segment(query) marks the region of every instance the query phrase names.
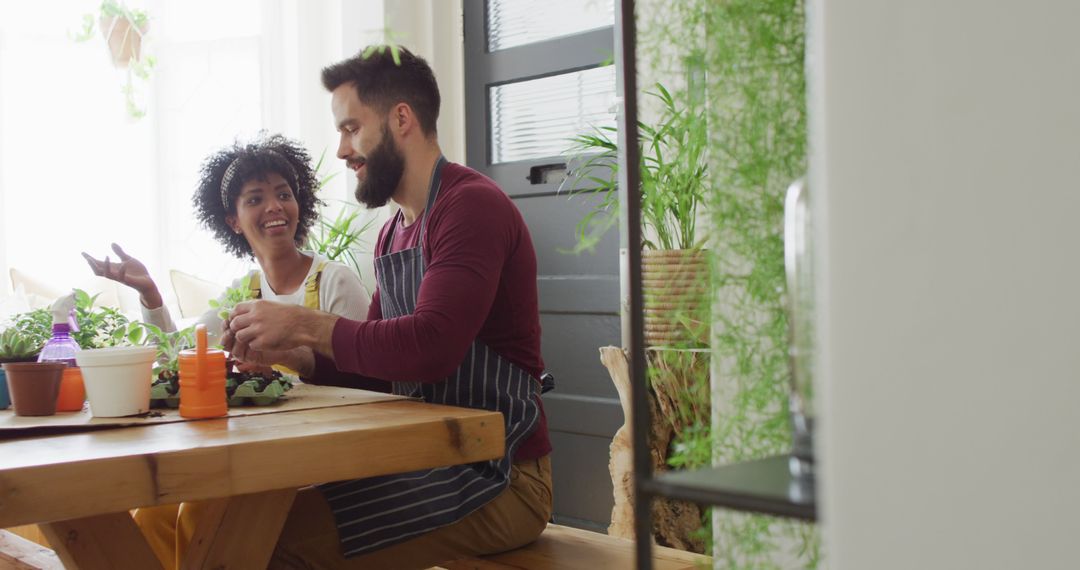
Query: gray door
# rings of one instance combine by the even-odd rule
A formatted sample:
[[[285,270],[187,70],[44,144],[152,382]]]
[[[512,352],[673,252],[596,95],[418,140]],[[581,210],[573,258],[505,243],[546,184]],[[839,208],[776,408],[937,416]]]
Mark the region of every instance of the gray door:
[[[571,254],[560,252],[575,245],[575,225],[589,209],[590,199],[558,193],[569,137],[584,131],[590,123],[614,126],[615,78],[611,62],[614,43],[612,1],[552,0],[465,0],[466,151],[467,165],[492,177],[514,200],[529,226],[537,253],[543,355],[548,369],[556,378],[557,389],[543,396],[553,445],[555,519],[560,524],[605,531],[609,523],[613,499],[608,463],[610,440],[623,421],[616,391],[599,359],[598,348],[620,343],[618,233],[611,230],[591,253]]]

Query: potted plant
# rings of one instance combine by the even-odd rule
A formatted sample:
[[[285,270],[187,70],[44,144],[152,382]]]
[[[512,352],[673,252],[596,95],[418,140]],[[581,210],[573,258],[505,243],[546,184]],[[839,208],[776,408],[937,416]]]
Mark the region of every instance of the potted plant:
[[[72,337],[81,349],[92,349],[137,344],[131,339],[132,331],[129,320],[116,308],[104,306],[95,306],[98,295],[91,295],[80,289],[74,289],[76,305],[75,310],[75,318],[78,330],[72,332]]]
[[[136,344],[156,345],[157,351],[151,383],[151,407],[179,408],[180,403],[180,352],[195,347],[195,328],[191,327],[178,331],[166,332],[154,325],[146,323],[132,323],[133,327],[139,330],[131,336]],[[249,404],[266,405],[276,401],[293,386],[289,378],[276,371],[258,372],[238,372],[233,369],[234,363],[230,358],[226,363],[226,380],[225,387],[229,405],[234,406]],[[239,293],[234,293],[234,298],[240,298]]]
[[[645,339],[648,346],[700,347],[707,344],[707,298],[708,263],[703,249],[704,237],[698,230],[697,219],[705,196],[707,135],[704,113],[697,105],[685,104],[660,83],[645,94],[660,106],[657,119],[652,123],[638,122],[641,165],[640,195],[643,230],[642,274],[645,299]],[[570,163],[576,165],[564,183],[573,185],[572,191],[601,195],[601,200],[577,224],[577,243],[574,252],[591,249],[608,230],[616,224],[618,207],[617,130],[612,127],[600,127],[574,138]]]
[[[149,28],[150,18],[145,10],[130,8],[121,0],[102,0],[97,13],[84,14],[81,29],[73,38],[79,42],[88,41],[94,34],[95,26],[99,29],[110,52],[110,59],[115,67],[127,70],[125,85],[122,87],[128,112],[131,117],[137,119],[145,115],[145,110],[136,103],[136,92],[134,80],[148,81],[156,61],[153,56],[144,54],[143,43]]]
[[[44,344],[45,340],[38,335],[24,331],[14,325],[0,333],[0,364],[12,363],[35,362]],[[11,403],[9,389],[6,375],[2,367],[0,367],[0,409],[7,409]]]

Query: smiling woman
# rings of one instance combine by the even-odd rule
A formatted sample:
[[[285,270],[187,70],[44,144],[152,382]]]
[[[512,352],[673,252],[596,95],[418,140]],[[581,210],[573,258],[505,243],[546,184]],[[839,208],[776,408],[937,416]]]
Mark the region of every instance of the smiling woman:
[[[330,261],[316,253],[299,249],[316,220],[319,201],[315,194],[319,184],[309,156],[299,143],[278,135],[262,135],[251,142],[234,144],[210,155],[203,164],[197,189],[192,198],[196,217],[228,253],[240,258],[254,258],[259,267],[233,282],[232,289],[250,289],[252,297],[300,305],[355,319],[366,318],[369,297],[355,273],[342,264]],[[177,329],[163,303],[160,291],[143,264],[113,244],[120,261],[100,260],[83,253],[95,274],[123,283],[138,292],[143,309],[143,320],[168,331]],[[212,308],[199,318],[214,339],[219,337],[222,327],[222,316]]]

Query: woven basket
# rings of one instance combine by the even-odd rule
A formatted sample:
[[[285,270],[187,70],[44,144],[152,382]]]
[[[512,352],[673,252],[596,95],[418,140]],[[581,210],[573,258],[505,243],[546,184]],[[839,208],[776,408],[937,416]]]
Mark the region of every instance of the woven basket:
[[[709,287],[709,268],[707,254],[701,250],[647,250],[642,252],[642,282],[644,301],[644,333],[646,346],[698,347],[708,345],[707,316],[701,314]]]

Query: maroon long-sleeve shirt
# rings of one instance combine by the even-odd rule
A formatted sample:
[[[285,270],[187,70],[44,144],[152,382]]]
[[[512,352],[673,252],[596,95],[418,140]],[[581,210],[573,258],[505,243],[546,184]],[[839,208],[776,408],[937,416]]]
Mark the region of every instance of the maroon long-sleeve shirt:
[[[440,382],[456,370],[474,339],[478,338],[497,353],[538,379],[544,368],[541,352],[536,275],[536,256],[528,229],[514,203],[492,180],[462,165],[448,163],[443,170],[440,193],[430,213],[422,245],[426,268],[413,314],[383,320],[378,288],[371,302],[367,321],[338,320],[332,333],[335,361],[317,355],[313,383],[359,387],[389,392],[389,381]],[[515,461],[539,458],[551,452],[544,407],[537,396],[541,415],[534,433],[518,448]],[[388,236],[390,221],[380,231],[376,251],[381,253],[387,239],[391,240],[391,253],[416,246],[420,233],[420,219],[406,227],[399,218],[392,236]]]

